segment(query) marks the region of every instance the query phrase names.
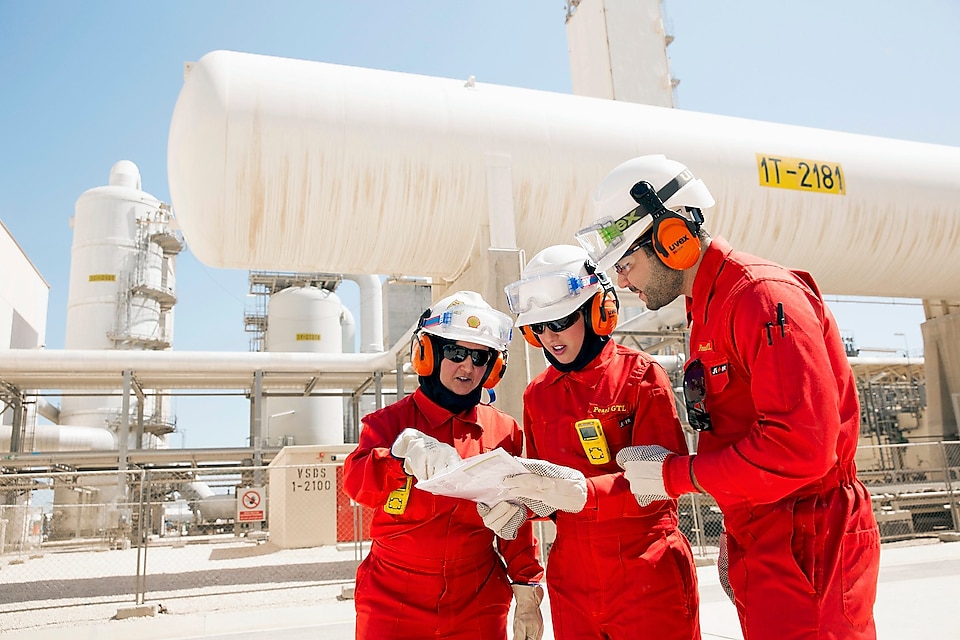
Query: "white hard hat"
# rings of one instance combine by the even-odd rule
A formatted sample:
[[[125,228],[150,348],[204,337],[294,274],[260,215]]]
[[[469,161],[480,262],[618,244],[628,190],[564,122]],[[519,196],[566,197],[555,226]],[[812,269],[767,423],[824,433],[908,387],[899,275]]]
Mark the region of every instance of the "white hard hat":
[[[519,315],[515,325],[521,326],[561,319],[567,316],[591,299],[594,294],[602,290],[599,277],[587,269],[588,254],[583,248],[571,245],[555,245],[542,250],[531,259],[521,273],[521,279],[505,287],[509,308]]]
[[[421,323],[421,331],[446,339],[477,343],[502,351],[507,350],[512,337],[512,320],[509,316],[494,309],[478,293],[471,291],[459,291],[433,304]]]
[[[713,206],[715,201],[703,181],[695,177],[685,165],[661,155],[647,155],[628,160],[611,171],[596,190],[593,201],[596,222],[576,233],[577,240],[587,251],[599,271],[607,271],[618,261],[634,242],[650,229],[653,221],[630,194],[636,183],[645,181],[655,189],[665,208],[675,211],[690,219],[684,208],[706,209]]]

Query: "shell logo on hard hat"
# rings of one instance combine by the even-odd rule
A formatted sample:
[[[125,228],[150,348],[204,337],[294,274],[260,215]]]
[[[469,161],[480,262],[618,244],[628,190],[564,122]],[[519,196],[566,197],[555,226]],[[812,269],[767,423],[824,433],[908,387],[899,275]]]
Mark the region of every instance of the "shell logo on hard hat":
[[[466,321],[466,323],[470,328],[475,329],[479,327],[481,323],[480,319],[476,316],[469,316]]]

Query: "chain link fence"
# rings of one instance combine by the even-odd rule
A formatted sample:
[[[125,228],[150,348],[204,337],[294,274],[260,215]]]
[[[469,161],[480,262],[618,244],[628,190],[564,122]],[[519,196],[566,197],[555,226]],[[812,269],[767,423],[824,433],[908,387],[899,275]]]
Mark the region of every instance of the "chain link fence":
[[[347,590],[368,545],[372,510],[358,506],[342,492],[342,454],[323,457],[315,448],[290,447],[291,454],[277,456],[269,466],[207,467],[179,469],[135,469],[119,472],[22,472],[0,476],[0,613],[99,603],[120,606],[180,597],[245,597],[271,590],[288,593],[291,588],[324,586]],[[957,489],[960,484],[960,442],[861,446],[857,460],[860,477],[870,489],[883,540],[888,541],[960,530]],[[723,526],[721,513],[710,496],[688,494],[680,499],[680,526],[699,556],[714,555]],[[554,533],[550,523],[536,522],[535,531],[543,543],[545,561]]]

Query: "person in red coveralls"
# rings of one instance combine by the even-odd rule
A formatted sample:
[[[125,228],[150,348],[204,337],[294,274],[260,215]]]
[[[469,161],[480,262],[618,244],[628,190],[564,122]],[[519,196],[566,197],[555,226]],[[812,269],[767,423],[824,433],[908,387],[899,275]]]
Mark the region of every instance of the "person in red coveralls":
[[[700,639],[696,568],[688,540],[678,529],[678,501],[663,495],[656,501],[637,499],[617,462],[618,453],[633,445],[659,445],[681,456],[688,452],[668,373],[650,355],[615,343],[609,336],[617,324],[618,302],[610,280],[588,260],[587,252],[578,246],[560,245],[546,248],[531,259],[518,280],[505,288],[510,309],[519,315],[516,322],[528,344],[541,349],[550,366],[529,384],[523,395],[523,426],[528,456],[578,470],[586,476],[587,501],[579,513],[555,512],[556,540],[550,552],[547,579],[554,635],[559,640]]]
[[[855,457],[860,421],[855,381],[834,319],[811,276],[735,250],[721,237],[711,238],[702,228],[702,211],[715,203],[705,184],[684,165],[658,154],[632,159],[615,168],[601,183],[594,198],[598,221],[576,235],[601,270],[616,268],[618,284],[637,294],[649,309],[659,309],[681,295],[686,296],[690,331],[690,358],[685,367],[684,385],[689,422],[700,434],[695,457],[652,446],[635,447],[623,464],[633,492],[663,498],[694,492],[710,493],[723,512],[729,583],[746,640],[818,638],[875,639],[874,611],[879,565],[879,534],[868,491],[856,476]]]
[[[461,291],[441,300],[423,314],[412,344],[412,363],[421,385],[413,394],[364,417],[359,444],[344,463],[344,490],[356,501],[375,510],[371,526],[372,546],[356,573],[356,638],[373,640],[438,638],[464,640],[505,640],[510,602],[515,597],[514,639],[539,640],[542,634],[541,602],[543,569],[538,560],[538,547],[529,522],[517,526],[514,540],[496,540],[479,515],[477,503],[418,490],[416,482],[426,480],[467,458],[501,447],[513,456],[522,454],[523,436],[515,419],[480,400],[484,387],[492,388],[503,375],[513,319],[494,310],[475,292]]]

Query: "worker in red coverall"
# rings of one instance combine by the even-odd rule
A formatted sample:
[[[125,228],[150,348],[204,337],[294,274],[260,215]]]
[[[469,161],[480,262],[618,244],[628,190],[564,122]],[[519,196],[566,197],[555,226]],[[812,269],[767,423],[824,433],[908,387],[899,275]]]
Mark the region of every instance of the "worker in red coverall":
[[[665,497],[639,503],[616,460],[619,451],[632,445],[659,445],[681,456],[688,452],[668,373],[651,356],[618,344],[608,337],[617,324],[618,302],[610,280],[588,260],[587,252],[578,246],[560,245],[546,248],[531,259],[518,280],[505,288],[511,310],[519,315],[516,322],[528,343],[542,350],[549,366],[529,384],[524,394],[524,431],[528,456],[578,470],[586,476],[587,502],[580,513],[555,512],[556,540],[550,552],[547,579],[554,635],[559,640],[700,639],[696,566],[688,540],[678,529],[678,501]]]
[[[697,455],[687,456],[655,447],[636,447],[624,459],[625,474],[635,493],[661,497],[694,492],[710,493],[723,512],[729,583],[746,640],[834,639],[875,639],[874,609],[879,565],[879,534],[868,491],[856,476],[855,457],[860,421],[855,382],[835,321],[811,276],[732,249],[722,237],[712,238],[702,229],[702,210],[715,204],[706,186],[682,164],[658,155],[636,158],[619,165],[604,179],[595,196],[598,221],[576,235],[601,270],[615,267],[619,284],[637,294],[649,309],[659,309],[681,295],[686,296],[690,331],[690,358],[685,367],[684,385],[689,423],[700,432]]]
[[[357,572],[355,596],[357,639],[375,640],[438,638],[464,640],[505,640],[510,600],[516,598],[513,637],[520,640],[539,640],[542,635],[541,599],[543,570],[538,560],[538,547],[529,521],[515,528],[515,540],[496,540],[481,518],[476,502],[419,491],[417,482],[427,480],[465,459],[500,447],[514,455],[522,453],[523,435],[514,418],[480,401],[483,388],[492,388],[503,374],[507,347],[512,333],[512,318],[493,309],[476,292],[460,291],[440,301],[423,314],[412,345],[412,363],[421,385],[413,394],[364,417],[358,448],[344,462],[344,489],[358,502],[375,510],[371,526],[372,546]]]

